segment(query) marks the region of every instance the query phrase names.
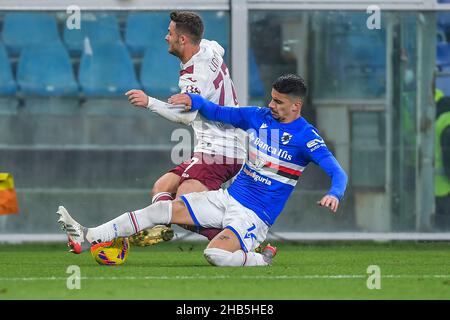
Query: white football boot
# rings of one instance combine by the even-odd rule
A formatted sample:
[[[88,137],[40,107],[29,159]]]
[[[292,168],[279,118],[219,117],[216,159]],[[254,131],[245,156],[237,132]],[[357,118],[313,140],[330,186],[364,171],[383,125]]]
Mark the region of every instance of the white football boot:
[[[68,246],[72,249],[69,251],[79,255],[81,252],[89,250],[91,246],[91,244],[85,237],[87,229],[74,220],[63,206],[59,206],[57,213],[59,216],[58,222],[60,225],[62,230],[67,233],[68,241]]]

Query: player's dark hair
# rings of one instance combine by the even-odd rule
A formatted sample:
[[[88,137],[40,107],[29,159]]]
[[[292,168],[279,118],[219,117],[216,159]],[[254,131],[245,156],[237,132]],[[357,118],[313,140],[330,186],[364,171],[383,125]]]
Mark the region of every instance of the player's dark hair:
[[[298,75],[292,74],[285,74],[276,79],[273,83],[271,87],[280,93],[300,97],[303,101],[306,96],[307,92],[307,87],[304,79]]]
[[[199,44],[202,39],[204,30],[204,26],[201,17],[197,14],[193,12],[185,11],[172,11],[170,14],[170,19],[175,23],[175,27],[177,34],[183,34],[188,36],[191,40],[193,44]]]

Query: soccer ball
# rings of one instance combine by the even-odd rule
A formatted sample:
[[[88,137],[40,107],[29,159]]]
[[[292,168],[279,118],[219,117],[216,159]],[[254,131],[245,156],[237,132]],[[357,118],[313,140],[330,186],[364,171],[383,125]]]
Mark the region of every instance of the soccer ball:
[[[91,247],[91,254],[95,261],[101,265],[120,265],[124,263],[128,255],[129,249],[129,242],[128,238],[117,238],[111,241],[97,244]]]

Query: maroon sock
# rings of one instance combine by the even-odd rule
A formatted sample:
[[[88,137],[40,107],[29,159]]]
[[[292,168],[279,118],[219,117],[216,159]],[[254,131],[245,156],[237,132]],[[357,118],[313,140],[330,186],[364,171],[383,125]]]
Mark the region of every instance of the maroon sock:
[[[204,236],[210,240],[211,240],[218,234],[222,231],[222,229],[210,228],[201,228],[198,233]]]

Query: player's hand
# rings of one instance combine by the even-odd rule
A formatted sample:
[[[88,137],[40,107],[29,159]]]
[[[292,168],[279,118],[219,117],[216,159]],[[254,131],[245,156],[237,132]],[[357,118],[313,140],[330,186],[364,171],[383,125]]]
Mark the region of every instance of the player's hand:
[[[133,105],[137,107],[140,107],[147,108],[148,102],[148,97],[142,90],[138,90],[132,89],[125,93],[126,96],[128,96],[128,101]]]
[[[168,99],[168,103],[172,104],[173,105],[185,105],[185,109],[186,111],[190,111],[192,104],[192,102],[190,96],[186,94],[182,93],[178,94],[176,94],[172,96]]]
[[[334,214],[337,210],[339,205],[339,199],[334,196],[330,195],[325,195],[321,200],[316,203],[320,206],[321,206],[329,208]]]

